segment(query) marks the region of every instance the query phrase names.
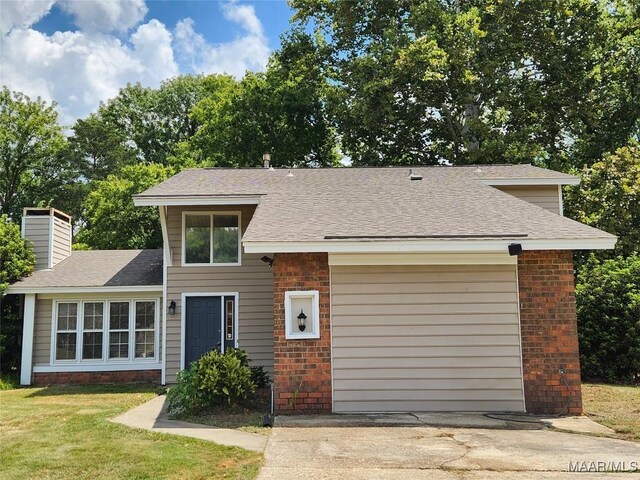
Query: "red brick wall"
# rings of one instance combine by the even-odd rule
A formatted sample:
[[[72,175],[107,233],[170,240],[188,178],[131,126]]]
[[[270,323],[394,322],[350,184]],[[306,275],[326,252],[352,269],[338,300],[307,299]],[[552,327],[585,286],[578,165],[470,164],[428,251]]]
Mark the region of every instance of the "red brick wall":
[[[122,383],[154,383],[159,384],[161,380],[161,370],[139,370],[135,371],[116,371],[94,372],[67,372],[45,373],[33,373],[33,384],[39,386],[61,384],[99,384]]]
[[[578,414],[582,413],[581,387],[572,255],[571,251],[528,251],[518,257],[518,268],[523,364],[525,399],[526,407],[529,413],[553,414],[561,413]],[[564,375],[560,374],[560,369],[564,369]]]
[[[273,272],[274,276],[274,389],[276,413],[324,413],[332,411],[330,311],[330,287],[328,257],[327,253],[302,253],[300,254],[276,254],[274,258]],[[285,340],[285,319],[284,302],[285,292],[292,290],[319,290],[319,307],[320,339]]]

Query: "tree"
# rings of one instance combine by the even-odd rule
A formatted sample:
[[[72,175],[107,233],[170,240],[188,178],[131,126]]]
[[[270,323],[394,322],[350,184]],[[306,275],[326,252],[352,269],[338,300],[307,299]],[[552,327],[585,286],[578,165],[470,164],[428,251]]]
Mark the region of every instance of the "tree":
[[[601,229],[618,236],[618,242],[614,251],[604,251],[599,253],[599,257],[611,257],[617,255],[627,256],[640,252],[640,145],[634,140],[627,146],[620,148],[613,153],[605,155],[603,159],[590,167],[586,167],[581,171],[582,180],[580,185],[566,189],[566,214],[576,220]]]
[[[274,166],[332,166],[338,161],[335,133],[327,118],[323,101],[325,82],[316,74],[310,74],[306,58],[292,59],[285,48],[271,59],[268,69],[265,73],[247,73],[241,82],[235,82],[231,77],[219,76],[210,78],[211,94],[194,108],[192,117],[201,123],[201,127],[189,142],[187,151],[196,158],[197,163],[214,166],[237,167],[260,166],[263,152],[271,153]]]
[[[58,188],[67,181],[67,170],[59,154],[65,143],[61,128],[58,124],[55,104],[48,104],[39,99],[33,100],[19,92],[13,92],[4,86],[0,94],[0,214],[7,214],[17,219],[20,215],[22,207],[40,202],[46,203]]]
[[[8,286],[8,285],[17,281],[32,272],[35,265],[35,256],[31,244],[26,240],[21,237],[20,226],[12,222],[6,214],[0,217],[0,298]]]
[[[593,255],[586,264],[581,267],[577,276],[576,296],[577,304],[578,328],[583,378],[587,379],[611,382],[637,382],[640,378],[640,256],[635,255],[628,258],[621,257],[600,262]]]
[[[133,164],[137,162],[136,151],[127,141],[125,134],[96,114],[92,114],[85,119],[78,119],[73,127],[73,135],[69,138],[67,154],[72,156],[72,163],[76,169],[79,176],[88,181],[105,179],[109,174],[115,173],[124,166]]]
[[[110,175],[104,180],[97,181],[86,199],[84,215],[87,225],[77,234],[77,241],[94,249],[138,249],[162,247],[162,237],[157,209],[150,207],[134,207],[132,195],[137,194],[165,180],[174,173],[172,168],[156,164],[137,164],[123,167],[119,173]]]
[[[35,257],[31,243],[22,238],[19,225],[12,222],[7,215],[0,215],[0,317],[1,321],[0,330],[0,367],[4,373],[16,369],[19,365],[21,351],[19,341],[21,329],[21,319],[17,311],[18,298],[14,295],[4,295],[8,285],[30,274],[35,266]]]
[[[190,114],[193,106],[207,96],[207,77],[200,75],[183,75],[163,82],[158,89],[143,87],[139,84],[129,84],[120,90],[118,96],[100,105],[96,117],[111,127],[134,148],[138,161],[166,165],[169,157],[174,156],[179,143],[187,140],[197,131],[198,123]]]
[[[332,86],[326,98],[340,133],[342,146],[355,165],[431,164],[447,160],[455,164],[478,163],[516,163],[529,162],[560,169],[594,163],[604,153],[624,145],[637,130],[640,113],[640,78],[637,74],[640,63],[639,11],[630,0],[592,1],[588,0],[504,2],[499,0],[405,0],[401,1],[291,0],[296,10],[294,43],[314,41],[323,73]],[[303,33],[313,28],[314,35]]]

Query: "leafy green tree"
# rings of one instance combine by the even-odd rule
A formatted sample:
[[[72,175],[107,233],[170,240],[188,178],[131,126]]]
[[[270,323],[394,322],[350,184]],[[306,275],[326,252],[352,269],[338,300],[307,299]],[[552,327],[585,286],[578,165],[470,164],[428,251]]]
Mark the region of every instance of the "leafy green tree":
[[[86,224],[77,236],[77,243],[93,249],[138,249],[162,247],[162,238],[157,208],[150,207],[134,207],[132,195],[139,193],[165,180],[175,172],[172,168],[156,164],[137,164],[123,167],[119,173],[110,175],[104,180],[97,181],[86,199],[84,215]]]
[[[130,84],[120,90],[118,96],[100,105],[96,115],[99,119],[115,129],[118,135],[125,139],[134,150],[138,161],[149,163],[167,164],[169,157],[174,156],[179,143],[188,140],[197,131],[198,123],[190,114],[193,106],[207,95],[207,77],[200,75],[183,75],[163,82],[158,89],[144,87],[139,84]]]
[[[21,351],[19,343],[19,338],[21,330],[21,319],[17,308],[19,300],[17,296],[4,294],[8,285],[28,275],[33,271],[35,264],[35,257],[31,244],[21,237],[20,227],[11,221],[7,215],[0,215],[0,367],[3,373],[15,372],[19,365]]]
[[[73,127],[73,135],[69,138],[67,154],[72,156],[72,162],[76,169],[79,176],[88,181],[105,179],[109,174],[115,173],[124,166],[133,164],[137,162],[136,151],[127,141],[125,134],[96,114],[92,114],[85,119],[78,119]]]
[[[584,379],[612,382],[637,382],[640,378],[640,256],[636,255],[627,258],[620,257],[601,262],[593,256],[581,267],[577,276],[576,292],[578,324],[582,372]]]
[[[640,77],[636,74],[640,65],[638,24],[640,12],[631,0],[592,1],[588,0],[506,2],[499,0],[362,0],[293,0],[296,35],[286,41],[316,44],[321,71],[332,87],[326,97],[337,125],[343,149],[356,165],[433,164],[446,160],[456,163],[515,163],[530,162],[561,169],[593,163],[605,153],[625,144],[637,130],[640,113]]]
[[[604,156],[602,160],[582,170],[582,180],[580,185],[566,189],[566,214],[576,220],[604,230],[619,237],[615,251],[602,251],[598,256],[629,255],[640,252],[640,145],[634,140],[628,145]]]
[[[31,244],[26,240],[21,237],[20,226],[12,222],[6,214],[0,217],[0,296],[2,296],[8,285],[31,273],[35,265],[35,256]]]
[[[19,92],[13,92],[4,86],[0,94],[0,214],[7,214],[17,219],[21,214],[21,209],[29,204],[48,203],[57,190],[68,180],[68,169],[59,154],[65,143],[65,138],[57,121],[57,114],[54,104],[48,104],[39,99],[33,100]]]
[[[263,152],[271,153],[273,166],[333,166],[338,160],[335,133],[327,117],[323,100],[327,83],[315,72],[310,72],[318,66],[312,64],[309,57],[302,56],[294,57],[286,47],[271,59],[268,70],[264,73],[248,73],[240,83],[226,76],[210,78],[213,93],[195,107],[192,116],[203,125],[189,142],[189,150],[199,164],[232,167],[260,166]]]

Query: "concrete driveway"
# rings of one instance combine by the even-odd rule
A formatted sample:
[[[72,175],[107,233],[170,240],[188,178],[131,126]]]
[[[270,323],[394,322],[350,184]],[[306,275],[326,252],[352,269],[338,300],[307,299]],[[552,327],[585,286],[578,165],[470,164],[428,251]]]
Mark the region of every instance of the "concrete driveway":
[[[415,416],[415,423],[387,416],[385,421],[335,421],[330,416],[326,420],[314,419],[277,421],[265,451],[265,461],[258,480],[321,479],[391,479],[396,480],[431,479],[435,480],[484,479],[556,479],[575,478],[577,474],[570,471],[572,465],[594,472],[577,475],[582,480],[601,478],[603,474],[592,470],[598,468],[612,470],[622,469],[637,473],[608,473],[607,479],[629,478],[640,480],[640,445],[631,442],[585,435],[551,431],[543,425],[530,425],[513,423],[509,424],[491,423],[479,417],[475,419],[485,428],[469,428],[430,426]],[[458,420],[456,424],[469,423]]]

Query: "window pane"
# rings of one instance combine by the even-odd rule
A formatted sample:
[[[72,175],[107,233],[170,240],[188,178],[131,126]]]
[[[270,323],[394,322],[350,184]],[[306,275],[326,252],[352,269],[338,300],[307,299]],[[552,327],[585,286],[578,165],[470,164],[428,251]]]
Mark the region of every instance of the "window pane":
[[[103,304],[97,302],[95,303],[84,303],[84,330],[101,330],[103,327]]]
[[[71,330],[76,330],[77,322],[77,304],[73,303],[58,303],[58,331]]]
[[[238,250],[239,246],[239,241],[238,216],[232,215],[214,215],[213,250],[213,263],[238,263],[239,254]]]
[[[210,225],[211,217],[208,215],[187,215],[185,219],[185,263],[210,263]]]
[[[128,342],[129,336],[128,332],[111,332],[109,336],[109,358],[128,358]]]
[[[135,329],[153,329],[155,322],[155,302],[136,302],[136,306]]]
[[[110,305],[110,318],[109,327],[111,330],[124,329],[129,329],[129,302],[112,302]]]
[[[76,333],[58,333],[56,340],[56,360],[75,360],[76,356]]]
[[[137,332],[136,331],[135,340],[136,338],[135,355],[136,358],[152,358],[154,355],[154,331],[141,331]]]
[[[102,342],[103,336],[102,332],[91,332],[89,333],[83,333],[82,359],[102,359]]]

